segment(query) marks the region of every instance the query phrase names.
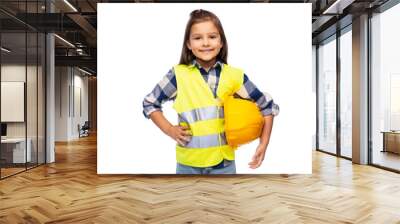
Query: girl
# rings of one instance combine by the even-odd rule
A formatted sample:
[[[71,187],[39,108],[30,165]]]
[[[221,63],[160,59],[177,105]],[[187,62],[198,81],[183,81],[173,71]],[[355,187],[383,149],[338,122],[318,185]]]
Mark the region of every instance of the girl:
[[[280,108],[273,101],[269,95],[261,93],[258,89],[241,70],[230,66],[227,61],[228,49],[227,41],[221,23],[217,16],[208,11],[200,9],[192,11],[186,27],[183,46],[179,65],[174,66],[143,101],[144,115],[149,118],[167,135],[177,142],[176,149],[177,167],[176,174],[235,174],[236,170],[234,158],[234,148],[227,145],[223,125],[222,102],[226,96],[233,95],[256,102],[264,117],[264,125],[259,144],[249,166],[254,169],[260,166],[263,160],[270,136],[274,116],[278,114]],[[173,125],[162,115],[161,104],[169,100],[174,100],[173,108],[178,112],[179,125]]]

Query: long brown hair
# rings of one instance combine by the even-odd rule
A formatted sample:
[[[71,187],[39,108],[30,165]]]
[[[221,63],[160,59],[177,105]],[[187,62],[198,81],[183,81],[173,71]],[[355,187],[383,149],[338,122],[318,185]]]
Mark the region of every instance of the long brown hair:
[[[219,32],[222,43],[222,48],[217,56],[217,60],[220,60],[226,64],[227,64],[228,48],[227,42],[222,25],[219,19],[216,15],[211,12],[202,9],[198,9],[191,12],[189,21],[187,23],[184,36],[184,40],[181,53],[180,64],[190,64],[195,58],[191,50],[187,47],[187,43],[189,40],[191,27],[195,24],[206,21],[210,21],[214,23]]]

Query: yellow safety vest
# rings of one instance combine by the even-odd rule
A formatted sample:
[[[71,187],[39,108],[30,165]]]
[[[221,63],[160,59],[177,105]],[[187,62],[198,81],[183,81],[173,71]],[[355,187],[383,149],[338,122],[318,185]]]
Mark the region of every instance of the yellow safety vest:
[[[217,91],[217,98],[215,98],[210,88],[203,78],[199,70],[193,65],[183,65],[182,64],[174,66],[177,84],[177,95],[173,107],[178,113],[179,124],[189,126],[192,136],[190,141],[184,146],[176,145],[176,158],[179,163],[190,166],[197,167],[207,167],[219,164],[223,159],[234,160],[235,156],[234,149],[227,144],[224,128],[224,119],[222,103],[225,98],[232,95],[240,89],[243,83],[244,74],[242,70],[224,64],[221,71]]]

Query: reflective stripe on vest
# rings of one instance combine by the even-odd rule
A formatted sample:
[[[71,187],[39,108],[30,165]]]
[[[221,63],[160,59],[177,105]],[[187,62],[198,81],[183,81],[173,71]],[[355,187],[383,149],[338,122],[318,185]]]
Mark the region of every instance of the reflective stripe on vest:
[[[198,148],[206,148],[219,146],[223,145],[227,145],[227,143],[225,133],[218,133],[220,134],[216,134],[201,136],[192,136],[190,141],[184,147],[189,149]]]
[[[223,107],[215,106],[209,106],[211,107],[200,108],[178,114],[179,122],[185,122],[190,124],[195,122],[213,119],[222,118],[224,117],[224,112]]]

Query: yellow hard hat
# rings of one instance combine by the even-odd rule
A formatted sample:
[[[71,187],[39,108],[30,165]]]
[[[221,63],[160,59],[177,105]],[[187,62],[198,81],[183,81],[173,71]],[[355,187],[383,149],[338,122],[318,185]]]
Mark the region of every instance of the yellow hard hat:
[[[227,141],[230,146],[235,147],[245,144],[254,140],[260,137],[263,128],[264,122],[264,118],[256,104],[252,101],[236,98],[232,96],[225,97],[224,105],[225,130]]]

